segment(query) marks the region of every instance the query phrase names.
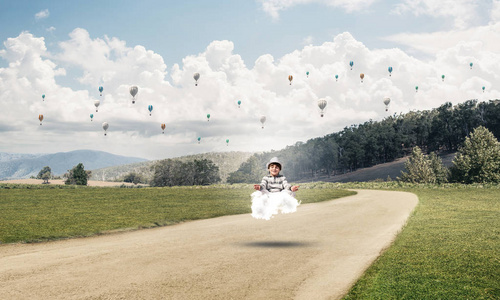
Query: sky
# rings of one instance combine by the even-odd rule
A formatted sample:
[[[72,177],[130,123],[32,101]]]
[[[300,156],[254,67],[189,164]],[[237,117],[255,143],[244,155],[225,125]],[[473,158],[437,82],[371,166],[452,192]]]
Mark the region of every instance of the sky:
[[[483,101],[500,98],[500,0],[406,0],[394,1],[372,0],[278,0],[108,1],[0,1],[0,111],[0,152],[17,153],[51,153],[87,149],[154,160],[208,152],[277,150],[371,120],[379,121],[391,115],[435,108],[447,102],[455,104],[472,99]],[[318,100],[328,101],[322,118]],[[130,92],[132,85],[139,88],[134,100]],[[384,98],[391,98],[387,110],[383,102]],[[110,125],[104,136],[103,121]],[[193,78],[194,73],[200,73],[198,81]],[[43,115],[42,126],[38,115]],[[103,86],[102,97],[98,87]],[[259,121],[266,116],[264,125]],[[165,124],[164,134],[160,124]]]

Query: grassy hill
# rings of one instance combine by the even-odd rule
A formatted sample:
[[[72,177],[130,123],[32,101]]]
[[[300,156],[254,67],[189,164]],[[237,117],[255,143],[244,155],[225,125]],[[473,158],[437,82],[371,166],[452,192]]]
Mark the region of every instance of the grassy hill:
[[[246,161],[253,153],[232,151],[233,152],[212,152],[173,158],[173,160],[178,160],[183,162],[197,160],[206,159],[210,160],[219,167],[220,176],[223,183],[225,183],[227,178],[230,173],[236,171],[242,163]],[[161,160],[157,160],[155,161],[150,161],[103,168],[92,170],[92,175],[91,180],[110,181],[121,181],[125,175],[134,172],[139,175],[147,181],[151,180],[153,176],[153,165]]]

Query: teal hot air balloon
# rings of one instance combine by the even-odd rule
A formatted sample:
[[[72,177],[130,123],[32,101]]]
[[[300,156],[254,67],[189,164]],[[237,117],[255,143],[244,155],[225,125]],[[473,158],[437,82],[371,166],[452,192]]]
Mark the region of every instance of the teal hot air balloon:
[[[92,122],[93,120],[94,115],[92,114],[90,114],[90,118]]]
[[[200,144],[201,138],[202,137],[198,137],[197,141],[198,139],[198,144]]]
[[[99,87],[100,96],[102,96],[103,88],[104,87],[100,86]]]
[[[354,62],[353,64],[353,60],[352,62],[351,60],[349,64],[351,69],[352,70]]]
[[[472,69],[473,65],[472,61],[470,64],[470,69]]]
[[[338,75],[335,75],[335,78],[337,82],[338,80]]]
[[[237,101],[238,107],[239,108],[240,108],[241,102],[241,100],[239,100]]]
[[[442,80],[443,82],[445,78],[445,75],[443,75],[441,76]]]
[[[228,147],[229,141],[229,139],[226,139],[226,144]]]
[[[210,119],[210,114],[207,114],[207,121],[211,120]]]
[[[483,92],[483,94],[485,90],[485,86],[482,87]]]
[[[415,89],[417,93],[418,91],[418,86],[415,86]]]
[[[307,79],[309,75],[309,71],[307,71],[306,73]]]
[[[42,100],[43,102],[45,98],[45,94],[42,94]]]
[[[391,76],[391,74],[393,70],[393,69],[390,65],[388,68],[389,76]]]
[[[153,107],[154,106],[150,105],[149,104],[148,109],[150,113],[150,117],[151,115],[151,113],[153,109]]]

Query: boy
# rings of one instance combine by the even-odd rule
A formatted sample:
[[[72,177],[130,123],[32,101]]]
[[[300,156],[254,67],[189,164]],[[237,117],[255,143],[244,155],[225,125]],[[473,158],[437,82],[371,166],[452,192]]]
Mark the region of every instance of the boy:
[[[263,177],[261,184],[254,185],[255,192],[251,194],[252,200],[252,217],[259,219],[264,219],[268,220],[279,212],[284,213],[291,213],[296,211],[297,207],[300,203],[295,198],[295,193],[299,187],[290,185],[284,176],[279,174],[282,168],[282,166],[277,157],[273,157],[267,165],[270,175]]]
[[[262,180],[260,185],[254,185],[254,189],[263,192],[265,191],[273,193],[274,192],[280,192],[284,190],[288,192],[289,194],[293,195],[298,190],[299,186],[292,186],[289,184],[284,176],[279,174],[282,168],[280,163],[277,157],[273,157],[270,161],[266,166],[269,171],[270,175],[264,176]]]

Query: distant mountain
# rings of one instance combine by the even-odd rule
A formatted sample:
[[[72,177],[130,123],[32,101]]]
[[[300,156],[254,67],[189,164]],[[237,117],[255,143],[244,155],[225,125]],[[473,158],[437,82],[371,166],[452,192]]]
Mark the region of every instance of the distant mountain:
[[[113,166],[148,161],[145,159],[132,157],[128,157],[111,154],[106,152],[89,150],[75,150],[77,151],[55,153],[53,154],[16,154],[0,152],[0,180],[28,178],[32,176],[36,176],[41,169],[45,166],[49,166],[55,176],[62,175],[79,163],[83,163],[85,170],[90,170]]]
[[[242,163],[246,161],[253,153],[233,151],[231,152],[214,152],[171,158],[174,160],[179,160],[183,162],[205,159],[211,160],[216,165],[219,167],[220,176],[222,182],[226,182],[228,175],[238,169]],[[132,172],[133,172],[139,175],[147,181],[150,181],[153,177],[154,171],[152,170],[152,166],[161,160],[149,161],[115,166],[92,170],[92,175],[91,180],[112,181],[118,181],[122,180],[124,176]]]

